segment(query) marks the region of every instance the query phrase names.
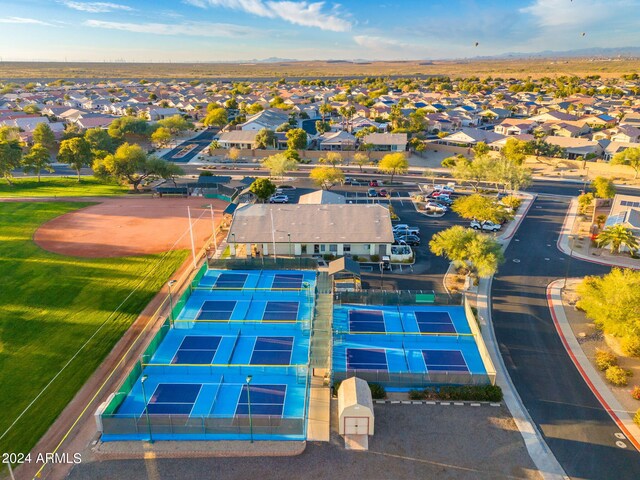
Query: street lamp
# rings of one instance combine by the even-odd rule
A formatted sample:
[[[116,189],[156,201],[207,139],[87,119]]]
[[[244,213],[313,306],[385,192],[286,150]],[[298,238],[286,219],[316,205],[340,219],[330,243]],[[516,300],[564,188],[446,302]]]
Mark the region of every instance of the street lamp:
[[[149,443],[153,444],[151,425],[149,416],[146,396],[145,389],[144,385],[149,376],[143,375],[141,378],[142,396],[143,394],[144,409],[146,420],[149,436]]]
[[[237,256],[236,246],[235,233],[230,234],[232,235],[233,250],[234,256],[238,257]]]
[[[384,261],[381,261],[379,264],[381,276],[381,290],[383,290],[383,279],[384,265]]]
[[[292,255],[291,246],[291,234],[289,233],[287,233],[289,246],[289,257],[293,256]]]
[[[250,384],[252,379],[252,375],[247,375],[246,379],[247,393],[248,414],[249,418],[250,434],[250,443],[253,443],[253,434],[252,417],[251,413],[250,392]]]
[[[172,294],[172,288],[177,282],[177,280],[173,279],[168,282],[169,299],[170,305],[170,322],[172,328],[174,325],[173,301]]]

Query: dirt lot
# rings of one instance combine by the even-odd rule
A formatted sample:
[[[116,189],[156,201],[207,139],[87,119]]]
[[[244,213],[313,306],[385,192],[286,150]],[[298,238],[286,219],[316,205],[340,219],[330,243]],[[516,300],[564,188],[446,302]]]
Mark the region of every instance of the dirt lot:
[[[157,479],[161,480],[184,479],[205,479],[228,480],[236,479],[287,480],[338,478],[376,480],[381,479],[406,480],[425,479],[536,479],[540,477],[527,453],[521,436],[505,407],[479,406],[385,404],[375,405],[376,433],[370,440],[368,452],[347,451],[343,447],[343,439],[334,433],[330,443],[309,443],[301,455],[289,457],[186,458],[158,459],[151,455],[139,460],[110,460],[98,461],[83,455],[83,463],[74,467],[69,478],[75,480]]]
[[[134,198],[127,196],[100,200],[101,203],[63,215],[41,226],[35,233],[34,240],[43,249],[64,255],[83,257],[114,257],[158,253],[171,250],[172,248],[185,249],[191,248],[187,207],[191,208],[196,249],[200,248],[211,235],[212,229],[211,216],[207,205],[213,205],[216,224],[220,221],[222,211],[227,204],[219,200],[198,198]]]

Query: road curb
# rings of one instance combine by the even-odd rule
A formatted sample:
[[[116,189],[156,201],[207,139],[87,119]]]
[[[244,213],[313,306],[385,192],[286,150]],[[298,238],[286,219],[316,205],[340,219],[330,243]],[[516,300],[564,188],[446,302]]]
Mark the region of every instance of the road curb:
[[[483,406],[499,407],[503,405],[502,402],[474,401],[451,401],[441,400],[443,401],[435,400],[417,400],[401,401],[384,399],[382,400],[374,400],[374,404],[411,404],[415,405],[418,404],[422,405],[455,406],[470,406],[474,407]]]
[[[564,313],[560,283],[564,280],[555,280],[548,285],[546,291],[547,302],[554,325],[564,347],[576,368],[589,388],[608,414],[636,449],[640,452],[640,428],[634,424],[631,417],[618,401],[601,379],[584,353],[573,333]]]

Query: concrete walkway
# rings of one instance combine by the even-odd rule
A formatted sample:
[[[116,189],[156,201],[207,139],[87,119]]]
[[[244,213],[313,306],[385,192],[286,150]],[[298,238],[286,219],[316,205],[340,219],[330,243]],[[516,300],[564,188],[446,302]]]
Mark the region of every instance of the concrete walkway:
[[[562,289],[565,280],[556,280],[547,286],[547,299],[556,330],[568,354],[586,383],[599,401],[630,442],[640,451],[640,427],[636,425],[627,411],[618,401],[615,396],[597,372],[585,354],[574,334],[565,313],[562,301]]]
[[[524,440],[528,453],[541,474],[546,479],[561,479],[568,478],[563,469],[547,445],[525,407],[510,377],[505,365],[496,340],[491,318],[491,290],[492,278],[483,278],[479,281],[476,305],[483,339],[488,349],[496,370],[496,384],[502,388],[505,402]],[[535,200],[536,196],[525,194],[522,207],[514,220],[498,239],[502,241],[504,251]]]
[[[578,202],[575,197],[571,202],[565,218],[561,232],[557,242],[557,248],[562,252],[574,258],[593,263],[618,267],[636,269],[640,269],[640,260],[624,257],[617,257],[609,255],[604,255],[598,256],[588,255],[575,249],[570,248],[569,236],[571,235],[578,217]]]

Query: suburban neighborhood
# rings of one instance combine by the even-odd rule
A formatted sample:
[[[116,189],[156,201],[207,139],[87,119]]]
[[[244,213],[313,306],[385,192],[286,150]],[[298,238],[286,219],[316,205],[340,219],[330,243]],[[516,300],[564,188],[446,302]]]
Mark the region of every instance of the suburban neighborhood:
[[[34,2],[6,5],[0,23],[0,153],[0,408],[0,479],[314,479],[341,476],[373,479],[636,479],[640,477],[640,70],[635,0],[546,0],[428,3],[202,0]]]

